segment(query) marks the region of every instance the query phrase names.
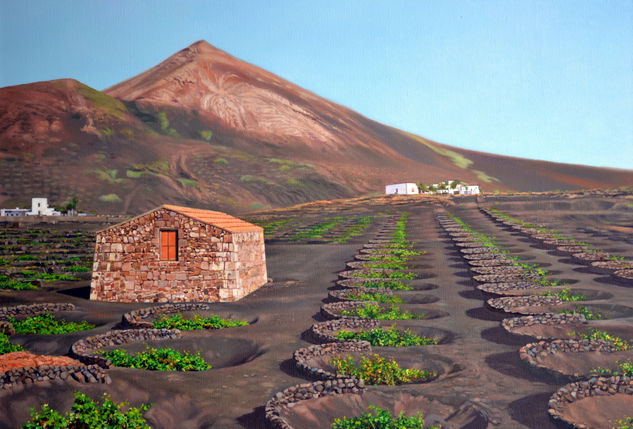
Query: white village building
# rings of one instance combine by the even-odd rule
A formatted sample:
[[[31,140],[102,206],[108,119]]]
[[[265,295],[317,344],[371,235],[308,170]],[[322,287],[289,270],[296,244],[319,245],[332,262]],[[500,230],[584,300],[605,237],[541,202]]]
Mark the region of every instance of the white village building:
[[[428,187],[434,189],[434,191],[428,191],[424,193],[430,194],[434,193],[438,194],[461,195],[475,195],[480,194],[480,190],[479,185],[470,185],[460,182],[456,183],[454,187],[450,185],[456,181],[446,180],[446,181],[431,185],[432,186]]]
[[[28,215],[41,216],[58,216],[62,214],[60,212],[48,207],[47,198],[32,198],[32,207],[31,211]]]
[[[8,216],[12,217],[19,216],[57,216],[61,215],[61,213],[48,206],[47,198],[32,198],[32,206],[31,210],[18,208],[12,209],[0,209],[0,216]]]
[[[401,195],[406,195],[419,194],[419,190],[416,183],[403,183],[397,184],[387,185],[385,191],[386,195],[392,195],[396,194]]]
[[[14,217],[19,216],[27,216],[30,210],[26,209],[22,209],[15,207],[17,208],[11,209],[0,209],[0,216]]]

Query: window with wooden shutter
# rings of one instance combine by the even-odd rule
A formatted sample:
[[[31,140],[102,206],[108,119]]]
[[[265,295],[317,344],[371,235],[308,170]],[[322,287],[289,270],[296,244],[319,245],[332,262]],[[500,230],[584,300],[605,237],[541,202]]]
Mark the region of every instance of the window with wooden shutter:
[[[161,260],[177,260],[178,251],[177,250],[177,231],[173,230],[161,230]]]

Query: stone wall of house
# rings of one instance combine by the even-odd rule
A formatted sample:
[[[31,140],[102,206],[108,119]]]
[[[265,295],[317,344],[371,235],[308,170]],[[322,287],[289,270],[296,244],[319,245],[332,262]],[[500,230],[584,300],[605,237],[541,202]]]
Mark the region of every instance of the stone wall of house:
[[[266,283],[266,269],[262,231],[232,233],[167,209],[162,208],[120,225],[112,227],[97,234],[90,299],[119,302],[171,302],[200,301],[205,302],[232,301],[242,297]],[[178,261],[161,260],[160,249],[160,229],[178,230]]]

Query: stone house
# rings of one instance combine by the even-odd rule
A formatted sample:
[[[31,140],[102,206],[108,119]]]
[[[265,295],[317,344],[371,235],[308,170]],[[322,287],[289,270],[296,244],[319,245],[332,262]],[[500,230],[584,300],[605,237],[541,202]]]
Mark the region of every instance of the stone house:
[[[117,302],[181,302],[188,301],[215,302],[236,301],[265,284],[267,280],[264,240],[262,228],[224,213],[169,205],[164,205],[146,213],[98,232],[96,240],[90,298],[94,300]]]

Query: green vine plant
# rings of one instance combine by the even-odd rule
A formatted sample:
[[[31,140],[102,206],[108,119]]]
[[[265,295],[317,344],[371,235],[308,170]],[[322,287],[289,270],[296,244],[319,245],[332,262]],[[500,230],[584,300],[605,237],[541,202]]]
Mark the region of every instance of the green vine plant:
[[[362,318],[366,318],[376,320],[402,320],[419,319],[424,318],[425,314],[415,315],[405,310],[402,310],[398,305],[393,305],[387,308],[379,306],[381,305],[367,303],[363,307],[350,310],[342,310],[341,315],[346,316],[350,316]]]
[[[213,368],[200,355],[199,351],[194,354],[186,352],[182,352],[169,348],[155,348],[147,346],[145,351],[132,356],[125,349],[116,349],[109,351],[102,351],[98,353],[111,361],[114,366],[151,370],[168,371],[203,371]]]
[[[607,319],[607,317],[601,313],[592,311],[588,308],[584,306],[578,305],[575,309],[569,310],[562,310],[557,313],[560,314],[580,314],[584,316],[586,320],[598,320]]]
[[[633,346],[633,341],[628,341],[620,337],[614,336],[606,332],[606,331],[594,328],[590,328],[585,332],[575,332],[568,333],[568,335],[577,337],[581,339],[600,340],[604,340],[612,343],[617,350],[621,351],[625,351],[630,350]]]
[[[400,290],[407,291],[414,290],[414,288],[408,285],[406,285],[400,281],[396,280],[392,280],[390,281],[373,281],[360,283],[359,286],[365,288],[385,288],[393,290]]]
[[[375,301],[379,303],[396,304],[404,302],[399,296],[393,295],[388,295],[381,293],[377,293],[359,292],[357,293],[352,293],[347,295],[348,299],[363,301]]]
[[[39,411],[31,407],[30,420],[22,425],[22,429],[61,428],[73,429],[96,428],[124,428],[147,429],[151,428],[143,416],[153,404],[142,404],[138,407],[130,407],[125,411],[121,410],[129,404],[124,402],[119,404],[112,401],[107,393],[103,393],[101,405],[94,401],[84,393],[74,392],[75,399],[70,411],[63,415],[58,411],[51,408],[48,404],[44,404]]]
[[[18,320],[12,317],[8,320],[13,326],[17,334],[33,334],[48,335],[72,333],[92,329],[96,326],[85,321],[79,322],[69,322],[62,320],[56,320],[53,314],[49,313],[45,313],[34,316],[28,317],[22,320]]]
[[[19,344],[12,343],[7,335],[3,333],[0,333],[0,355],[24,350],[23,346]]]
[[[438,344],[438,339],[431,337],[421,337],[412,333],[410,329],[402,331],[397,330],[394,325],[386,329],[380,327],[374,328],[368,331],[364,331],[354,332],[346,330],[338,331],[335,335],[336,339],[347,340],[361,340],[370,342],[371,346],[386,347],[403,347],[427,345],[433,345]]]
[[[615,361],[620,369],[616,370],[607,369],[599,367],[591,370],[591,374],[595,375],[604,376],[618,376],[633,377],[633,361],[619,362]]]
[[[334,429],[441,429],[441,427],[435,426],[426,426],[423,416],[420,412],[412,416],[406,416],[402,410],[396,417],[386,409],[370,405],[367,412],[362,413],[360,417],[350,417],[336,418],[329,428]]]
[[[425,381],[436,376],[436,373],[432,370],[421,370],[413,368],[402,369],[395,360],[389,360],[376,354],[368,356],[361,356],[360,359],[356,359],[352,356],[340,357],[335,357],[328,362],[336,369],[337,374],[354,377],[361,379],[367,384],[374,385],[396,385],[418,381]]]
[[[169,317],[162,315],[160,319],[153,322],[153,327],[157,329],[175,329],[188,331],[191,330],[214,329],[219,329],[233,327],[246,326],[250,324],[247,321],[230,319],[224,319],[216,315],[213,315],[209,317],[203,317],[198,314],[193,315],[192,319],[184,319],[181,314],[176,314]]]
[[[565,302],[571,302],[584,301],[588,299],[587,296],[580,294],[571,294],[571,288],[566,288],[555,292],[551,291],[547,291],[541,294],[544,296],[550,296],[557,297]]]

